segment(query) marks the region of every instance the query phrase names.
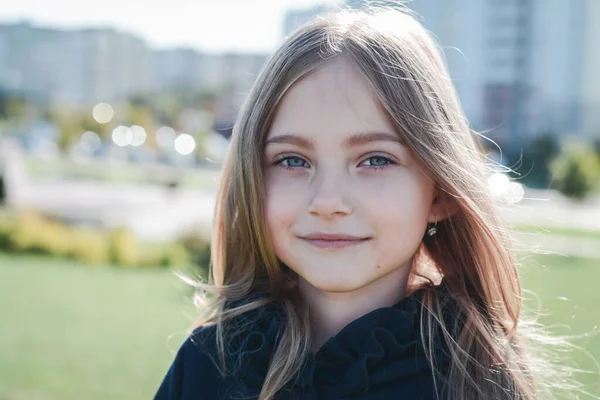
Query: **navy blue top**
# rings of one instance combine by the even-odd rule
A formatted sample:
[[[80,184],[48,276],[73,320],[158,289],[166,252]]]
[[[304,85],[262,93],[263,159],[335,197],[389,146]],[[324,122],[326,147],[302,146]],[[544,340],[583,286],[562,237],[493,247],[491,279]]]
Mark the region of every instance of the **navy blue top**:
[[[315,354],[311,353],[296,379],[277,395],[277,400],[300,399],[304,400],[353,398],[387,400],[392,398],[433,400],[438,398],[433,383],[432,372],[425,356],[419,329],[421,300],[426,289],[419,289],[395,305],[374,310],[354,320],[326,342]],[[199,327],[183,343],[156,394],[155,400],[203,400],[245,398],[257,399],[267,370],[271,354],[276,344],[283,315],[274,303],[240,316],[240,329],[232,329],[226,343],[228,372],[224,378],[219,373],[215,334],[215,325]],[[439,335],[435,342],[434,354],[437,367],[442,374],[446,374],[450,359]],[[443,304],[449,304],[445,283],[431,289],[437,291]],[[451,308],[444,306],[443,313],[447,323],[457,322]],[[441,381],[437,380],[439,398],[443,399],[446,394]]]

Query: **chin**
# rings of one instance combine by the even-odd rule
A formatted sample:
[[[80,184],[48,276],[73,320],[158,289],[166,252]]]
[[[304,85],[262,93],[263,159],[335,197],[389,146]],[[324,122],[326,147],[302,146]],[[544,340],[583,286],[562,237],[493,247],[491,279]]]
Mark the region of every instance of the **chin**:
[[[346,274],[336,273],[335,271],[331,271],[331,273],[323,274],[313,273],[315,274],[305,274],[301,277],[309,284],[320,291],[329,292],[351,292],[359,289],[369,284],[372,280],[367,280],[365,276],[357,277],[352,276],[352,274]]]

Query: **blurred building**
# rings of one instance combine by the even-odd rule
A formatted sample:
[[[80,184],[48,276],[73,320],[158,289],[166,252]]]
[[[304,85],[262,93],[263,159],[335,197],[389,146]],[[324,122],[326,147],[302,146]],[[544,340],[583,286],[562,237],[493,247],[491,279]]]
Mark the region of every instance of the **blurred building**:
[[[600,138],[600,54],[598,42],[600,44],[600,25],[598,22],[600,15],[600,1],[594,0],[588,0],[588,10],[586,11],[585,34],[585,43],[582,79],[583,85],[582,107],[583,133],[586,137],[591,137]]]
[[[221,90],[227,87],[235,87],[241,90],[248,90],[267,60],[267,54],[243,53],[203,53],[187,48],[178,48],[153,51],[151,57],[152,63],[153,89],[160,89],[174,87],[181,87],[208,90]]]
[[[593,11],[589,7],[597,1],[579,0],[571,0],[567,2],[563,0],[529,0],[531,4],[531,29],[529,58],[530,72],[525,82],[529,95],[527,102],[532,132],[554,132],[562,134],[579,134],[583,128],[584,89],[586,85],[584,73],[586,53],[592,51],[591,46],[587,49],[585,33],[591,20],[586,16]],[[600,93],[600,85],[594,90]],[[596,10],[596,20],[600,15]]]
[[[0,87],[22,91],[32,96],[63,104],[85,107],[91,106],[100,101],[117,102],[132,95],[171,88],[184,88],[194,90],[219,91],[229,91],[231,100],[221,102],[224,119],[233,115],[241,103],[240,97],[248,91],[267,59],[267,54],[241,53],[204,53],[191,49],[154,50],[145,41],[131,34],[108,28],[61,30],[38,27],[27,22],[20,23],[0,25]]]
[[[507,148],[512,147],[519,148],[525,140],[547,131],[562,135],[581,134],[600,136],[600,75],[600,53],[596,49],[600,36],[600,27],[592,21],[600,19],[600,0],[412,0],[408,5],[426,29],[431,32],[443,49],[453,81],[466,114],[473,127],[478,130],[490,130],[486,134]],[[361,0],[347,0],[345,4],[357,10],[371,4],[389,5],[394,2]],[[311,19],[309,10],[289,12],[290,18],[305,22]],[[286,19],[285,28],[288,35],[292,25]]]
[[[147,67],[149,52],[145,42],[135,36],[117,31],[111,28],[100,28],[80,30],[58,30],[34,26],[27,22],[14,24],[0,25],[0,86],[25,92],[31,95],[62,103],[77,105],[91,104],[98,101],[119,99],[147,87],[151,78]]]

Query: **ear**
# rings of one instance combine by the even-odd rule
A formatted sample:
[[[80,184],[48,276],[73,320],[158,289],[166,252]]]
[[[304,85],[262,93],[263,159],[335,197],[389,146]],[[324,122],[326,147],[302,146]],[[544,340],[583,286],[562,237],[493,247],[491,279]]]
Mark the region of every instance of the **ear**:
[[[431,205],[430,212],[428,218],[428,222],[432,223],[439,222],[450,217],[458,212],[458,205],[452,196],[451,196],[446,192],[440,189],[436,185],[433,201]]]

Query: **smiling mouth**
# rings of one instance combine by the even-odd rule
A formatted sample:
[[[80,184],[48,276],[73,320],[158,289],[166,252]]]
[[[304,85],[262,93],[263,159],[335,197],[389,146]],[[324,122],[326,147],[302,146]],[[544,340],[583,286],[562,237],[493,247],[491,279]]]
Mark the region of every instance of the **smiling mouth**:
[[[314,239],[310,239],[302,238],[306,241],[312,245],[319,248],[343,248],[358,245],[369,240],[368,238],[364,239],[354,240],[334,240]]]

